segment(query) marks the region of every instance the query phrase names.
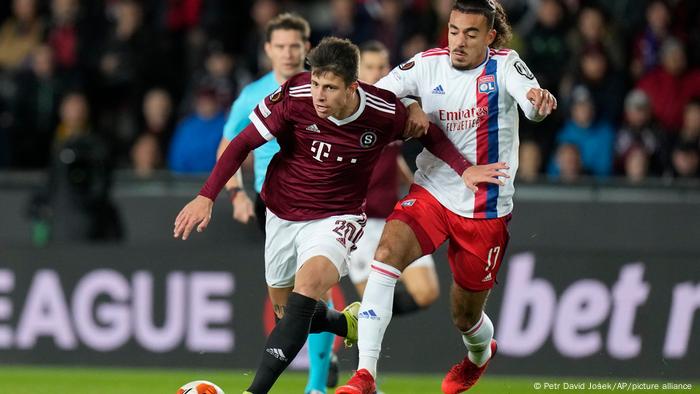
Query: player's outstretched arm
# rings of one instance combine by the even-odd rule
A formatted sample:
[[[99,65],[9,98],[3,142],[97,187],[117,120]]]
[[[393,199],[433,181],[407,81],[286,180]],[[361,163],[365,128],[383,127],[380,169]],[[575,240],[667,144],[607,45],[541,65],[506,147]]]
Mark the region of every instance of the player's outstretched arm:
[[[267,142],[252,124],[244,129],[238,136],[231,141],[217,162],[212,172],[196,198],[185,206],[175,220],[174,237],[186,240],[196,224],[199,232],[203,231],[210,221],[213,202],[226,183],[238,169],[247,156],[249,152]]]
[[[236,172],[227,182],[225,186],[226,191],[231,195],[230,200],[232,204],[232,213],[233,219],[246,225],[255,216],[253,203],[243,188],[242,170],[239,168]],[[218,161],[229,144],[229,140],[222,136],[217,152],[217,161]]]
[[[538,120],[542,120],[547,116],[551,114],[552,111],[557,109],[557,101],[553,94],[546,89],[536,88],[530,88],[526,94],[526,98],[533,104],[534,108],[537,112]]]
[[[174,237],[178,238],[182,237],[182,240],[186,240],[195,226],[197,226],[197,232],[201,232],[205,230],[210,220],[213,207],[213,201],[206,197],[199,195],[182,209],[176,218],[174,226]]]
[[[422,109],[419,103],[415,100],[411,100],[412,102],[408,105],[406,107],[408,115],[403,136],[405,139],[416,138],[420,138],[428,132],[429,120],[426,114]]]

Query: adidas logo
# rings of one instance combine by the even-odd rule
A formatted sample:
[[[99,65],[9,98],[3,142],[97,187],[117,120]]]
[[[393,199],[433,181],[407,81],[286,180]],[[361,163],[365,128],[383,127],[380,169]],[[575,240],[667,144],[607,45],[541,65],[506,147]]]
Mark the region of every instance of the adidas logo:
[[[432,92],[434,94],[439,94],[443,95],[446,93],[441,85],[439,85],[433,89]]]
[[[375,320],[380,320],[380,317],[373,311],[375,310],[370,309],[370,310],[359,313],[358,318],[361,318]]]
[[[284,362],[288,361],[282,350],[278,348],[267,348],[266,351],[268,353],[279,360]]]
[[[316,124],[311,124],[313,125],[308,126],[305,130],[313,132],[320,133],[320,130]]]
[[[491,280],[492,278],[492,276],[490,272],[482,279],[482,282],[486,282]]]

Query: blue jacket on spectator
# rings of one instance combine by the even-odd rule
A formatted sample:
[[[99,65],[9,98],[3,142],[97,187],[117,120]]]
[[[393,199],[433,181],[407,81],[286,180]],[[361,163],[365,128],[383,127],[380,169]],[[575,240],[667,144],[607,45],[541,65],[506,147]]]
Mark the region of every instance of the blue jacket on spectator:
[[[216,161],[216,153],[221,137],[221,131],[226,121],[225,112],[219,112],[214,117],[207,119],[200,117],[196,113],[185,118],[177,127],[170,146],[168,157],[168,167],[173,171],[184,173],[206,173],[212,170]]]
[[[613,166],[615,135],[613,127],[607,121],[601,120],[597,121],[586,128],[581,127],[571,120],[567,121],[557,138],[557,145],[569,143],[577,146],[580,152],[583,169],[588,173],[595,176],[602,177],[611,175]],[[559,169],[554,159],[549,162],[548,174],[552,176],[559,176]]]

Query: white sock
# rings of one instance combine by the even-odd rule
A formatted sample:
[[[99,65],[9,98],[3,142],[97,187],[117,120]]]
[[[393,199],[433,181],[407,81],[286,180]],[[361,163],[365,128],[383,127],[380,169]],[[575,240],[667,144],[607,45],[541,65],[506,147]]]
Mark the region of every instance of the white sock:
[[[396,283],[401,274],[398,269],[383,263],[374,261],[371,266],[371,270],[364,293],[359,314],[358,341],[359,359],[358,370],[365,368],[376,378],[377,372],[377,362],[380,353],[382,340],[392,316],[394,289]]]
[[[491,357],[491,352],[490,345],[494,332],[494,328],[492,323],[488,316],[482,312],[481,320],[470,329],[462,334],[463,341],[468,350],[468,357],[474,364],[480,367],[484,365]]]

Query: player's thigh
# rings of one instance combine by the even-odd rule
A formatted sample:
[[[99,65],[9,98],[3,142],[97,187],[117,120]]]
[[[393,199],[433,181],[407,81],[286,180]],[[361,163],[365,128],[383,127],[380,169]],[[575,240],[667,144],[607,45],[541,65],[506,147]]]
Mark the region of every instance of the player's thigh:
[[[461,287],[457,283],[453,282],[450,293],[451,309],[451,313],[454,325],[461,331],[465,332],[473,327],[479,320],[484,309],[490,290],[474,291],[466,290]]]
[[[385,219],[369,218],[364,228],[363,234],[356,244],[356,249],[351,250],[348,267],[350,280],[355,286],[362,285],[362,292],[358,287],[358,293],[361,295],[370,273],[370,267],[384,227]]]
[[[448,225],[445,214],[445,208],[428,192],[420,186],[413,185],[408,195],[399,201],[394,208],[394,210],[387,220],[375,257],[376,260],[386,263],[402,270],[412,262],[424,255],[430,254],[446,240],[448,233]]]
[[[325,295],[330,288],[339,281],[338,271],[334,264],[325,256],[314,256],[304,262],[296,275],[294,291],[305,296],[318,300]]]
[[[294,279],[296,271],[297,259],[295,241],[300,229],[300,227],[297,222],[287,221],[276,216],[275,214],[268,210],[266,214],[265,262],[265,277],[267,285],[272,288],[290,288],[294,286]]]
[[[348,273],[348,261],[351,250],[355,248],[357,240],[361,237],[366,218],[362,215],[338,215],[327,218],[304,222],[295,240],[295,246],[297,258],[297,272],[301,269],[305,263],[314,257],[321,256],[335,268],[336,274],[336,282]]]
[[[509,241],[509,236],[507,224],[509,218],[483,219],[472,219],[455,216],[454,220],[451,219],[451,230],[448,251],[448,259],[455,283],[463,289],[475,292],[491,289],[494,285]]]

